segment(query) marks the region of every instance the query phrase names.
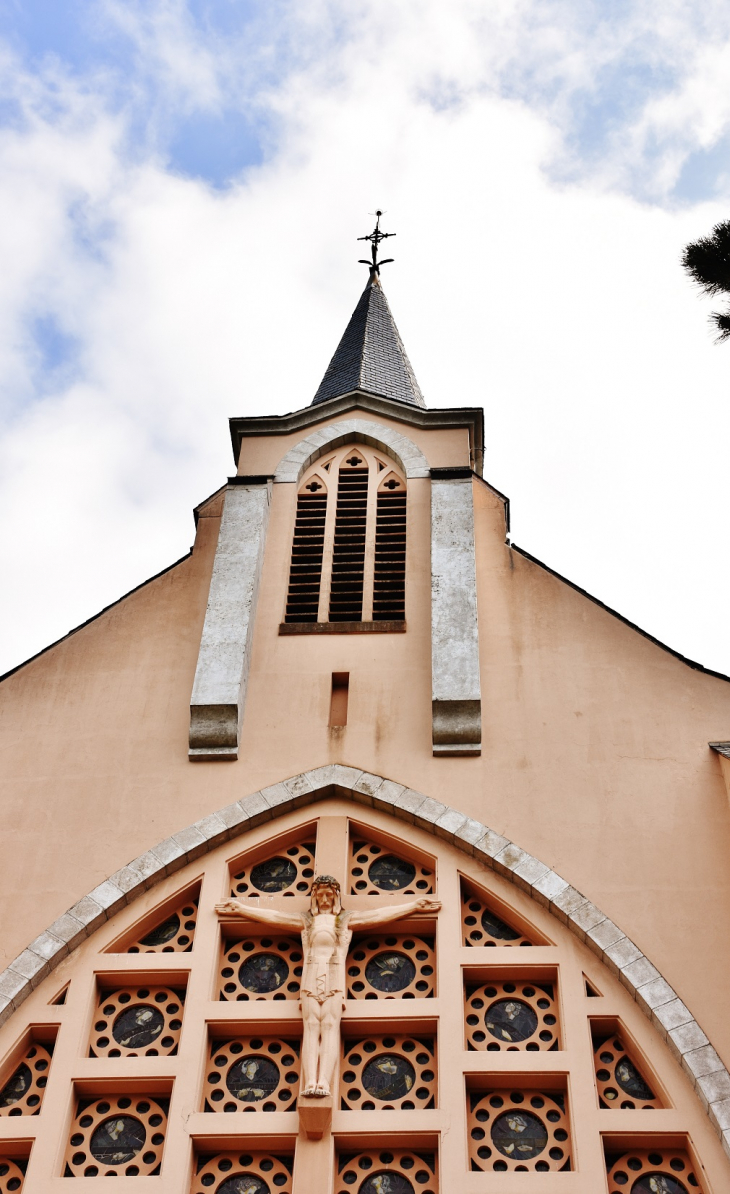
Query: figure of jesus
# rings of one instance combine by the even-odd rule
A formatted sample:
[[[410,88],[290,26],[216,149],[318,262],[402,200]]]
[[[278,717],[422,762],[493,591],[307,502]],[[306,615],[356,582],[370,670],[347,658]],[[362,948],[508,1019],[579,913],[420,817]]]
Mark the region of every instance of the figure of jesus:
[[[330,1095],[339,1050],[340,1024],[345,1005],[345,973],[347,954],[353,930],[383,925],[417,914],[436,914],[441,908],[440,901],[424,898],[367,911],[347,911],[342,908],[339,882],[331,876],[323,875],[313,880],[309,912],[300,913],[263,908],[234,899],[229,899],[215,905],[219,915],[235,915],[251,921],[299,932],[302,940],[304,961],[301,989],[301,1007],[303,1023],[302,1060],[302,1095],[310,1097],[324,1097]]]

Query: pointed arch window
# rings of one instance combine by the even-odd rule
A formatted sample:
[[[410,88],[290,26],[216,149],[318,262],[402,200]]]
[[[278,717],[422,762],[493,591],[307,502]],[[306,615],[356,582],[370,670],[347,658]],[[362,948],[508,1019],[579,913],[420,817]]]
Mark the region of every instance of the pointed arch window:
[[[286,608],[282,630],[289,633],[314,627],[341,632],[366,629],[384,631],[405,629],[405,582],[407,491],[405,475],[391,459],[374,449],[358,444],[349,444],[312,464],[299,483]]]

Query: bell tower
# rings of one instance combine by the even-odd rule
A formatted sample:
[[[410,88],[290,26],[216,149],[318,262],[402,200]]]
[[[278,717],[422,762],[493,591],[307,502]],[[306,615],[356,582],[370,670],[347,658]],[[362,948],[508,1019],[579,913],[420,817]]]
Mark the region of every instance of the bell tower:
[[[276,557],[279,583],[288,571],[288,590],[273,582],[265,600],[280,611],[278,634],[304,637],[305,641],[283,648],[320,661],[324,636],[403,634],[410,637],[396,649],[418,666],[421,689],[430,665],[430,751],[435,755],[479,755],[482,734],[474,528],[474,481],[481,476],[483,424],[481,411],[473,408],[428,409],[382,288],[377,248],[385,237],[378,212],[376,227],[365,239],[372,245],[369,279],[311,403],[292,414],[230,420],[238,473],[226,487],[217,549],[191,701],[189,758],[194,761],[235,760],[239,753],[265,553]],[[370,650],[385,661],[391,648],[386,642],[371,640]],[[348,647],[342,640],[336,650],[347,663]],[[276,531],[271,539],[270,520],[276,507]]]

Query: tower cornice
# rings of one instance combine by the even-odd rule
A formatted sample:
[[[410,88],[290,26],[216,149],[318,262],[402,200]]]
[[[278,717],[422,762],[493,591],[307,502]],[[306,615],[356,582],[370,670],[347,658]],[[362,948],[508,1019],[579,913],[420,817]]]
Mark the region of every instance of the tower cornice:
[[[431,430],[460,427],[468,429],[470,457],[474,471],[481,475],[483,471],[484,429],[483,411],[481,407],[457,407],[434,409],[416,406],[356,390],[348,393],[284,415],[275,415],[231,418],[229,422],[234,458],[237,466],[243,439],[256,436],[284,436],[329,421],[335,416],[357,409],[366,411],[412,426]]]

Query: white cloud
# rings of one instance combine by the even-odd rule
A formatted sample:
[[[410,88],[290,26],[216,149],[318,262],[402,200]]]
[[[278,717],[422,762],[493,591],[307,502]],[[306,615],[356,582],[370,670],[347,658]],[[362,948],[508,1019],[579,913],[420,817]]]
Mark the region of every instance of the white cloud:
[[[723,29],[722,9],[705,11],[705,27],[683,6],[649,5],[610,26],[589,6],[361,2],[335,25],[333,5],[272,6],[282,20],[282,79],[271,81],[277,59],[259,24],[256,44],[200,34],[182,3],[107,6],[145,61],[134,70],[157,79],[163,104],[229,103],[237,60],[252,89],[249,101],[276,114],[270,158],[221,191],[167,171],[155,153],[129,147],[130,112],[113,109],[105,75],[73,80],[56,65],[35,76],[6,59],[5,81],[24,107],[24,119],[0,134],[0,373],[7,424],[0,452],[1,554],[13,583],[2,586],[2,666],[10,667],[185,551],[192,538],[191,506],[219,485],[231,469],[226,416],[296,409],[310,401],[364,281],[356,241],[379,204],[398,235],[385,285],[429,405],[485,404],[487,422],[487,475],[513,498],[515,538],[522,545],[676,647],[710,666],[730,671],[724,598],[728,570],[718,545],[730,496],[722,442],[730,357],[711,343],[701,306],[677,264],[682,245],[728,212],[715,202],[684,210],[648,204],[625,190],[643,167],[653,194],[670,191],[681,157],[724,129],[723,103],[692,82]],[[605,163],[579,162],[571,183],[554,181],[554,165],[574,153],[575,96],[599,88],[600,70],[647,45],[655,29],[655,56],[682,74],[667,100],[650,93],[608,145]],[[66,371],[41,373],[30,330],[37,315],[49,314],[77,346]],[[661,133],[663,152],[650,159],[645,146]]]

